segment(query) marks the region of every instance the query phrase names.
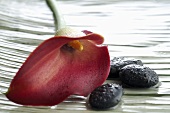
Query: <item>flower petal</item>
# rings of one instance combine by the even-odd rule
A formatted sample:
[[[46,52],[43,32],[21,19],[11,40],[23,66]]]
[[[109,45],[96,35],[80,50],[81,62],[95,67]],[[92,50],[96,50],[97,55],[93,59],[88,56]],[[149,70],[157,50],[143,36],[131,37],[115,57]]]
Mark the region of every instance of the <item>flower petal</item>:
[[[45,41],[36,48],[30,55],[20,69],[12,81],[9,89],[6,95],[10,100],[16,103],[26,105],[47,105],[45,106],[55,105],[63,101],[69,96],[73,94],[77,94],[81,95],[86,96],[93,90],[100,85],[105,81],[108,75],[110,67],[110,61],[109,54],[108,50],[106,46],[101,46],[95,45],[103,43],[103,37],[95,33],[91,33],[85,36],[74,38],[76,37],[57,36],[49,39]],[[79,40],[83,46],[83,50],[81,51],[75,50],[67,45],[67,43],[74,40]]]

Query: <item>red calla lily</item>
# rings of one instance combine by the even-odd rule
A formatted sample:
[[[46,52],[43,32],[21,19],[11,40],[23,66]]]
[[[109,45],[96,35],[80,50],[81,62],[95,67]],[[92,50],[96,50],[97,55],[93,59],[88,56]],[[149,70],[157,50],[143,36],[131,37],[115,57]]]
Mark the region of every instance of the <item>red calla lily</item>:
[[[58,104],[63,101],[69,96],[73,94],[77,94],[79,95],[86,96],[90,93],[97,87],[101,85],[107,78],[109,72],[110,66],[110,61],[109,54],[108,50],[106,46],[100,46],[103,42],[104,39],[101,35],[87,31],[83,31],[85,36],[68,36],[55,36],[45,41],[36,48],[30,55],[25,62],[21,67],[12,81],[9,89],[6,95],[8,99],[16,103],[24,105],[38,105],[49,106]],[[79,46],[76,45],[80,45],[84,48],[79,50]],[[74,41],[78,41],[79,44],[74,43]],[[73,42],[73,45],[70,43]]]

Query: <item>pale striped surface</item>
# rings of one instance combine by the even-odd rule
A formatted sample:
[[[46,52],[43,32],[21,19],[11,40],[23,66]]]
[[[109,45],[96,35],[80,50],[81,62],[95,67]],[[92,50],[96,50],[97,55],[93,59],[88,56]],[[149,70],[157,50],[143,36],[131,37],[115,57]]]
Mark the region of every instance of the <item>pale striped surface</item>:
[[[105,36],[105,44],[107,44],[110,52],[111,58],[114,56],[123,56],[141,59],[145,64],[155,70],[159,74],[162,85],[158,88],[144,89],[125,89],[124,92],[125,93],[119,106],[114,110],[104,111],[107,113],[115,112],[116,113],[145,113],[143,112],[152,113],[170,113],[170,63],[170,2],[166,1],[157,1],[153,0],[147,1],[130,1],[126,0],[119,2],[115,0],[107,0],[103,1],[87,0],[82,1],[74,0],[68,1],[59,1],[60,8],[64,15],[67,24],[77,29],[86,29],[98,32],[104,36]],[[0,3],[0,91],[5,92],[9,86],[9,84],[13,77],[32,50],[40,43],[44,40],[54,35],[55,30],[53,17],[52,13],[47,6],[45,1],[41,0],[31,0],[27,1],[21,0],[1,0]],[[71,112],[76,113],[83,112],[92,113],[97,111],[90,110],[86,106],[86,98],[82,97],[71,97],[57,106],[47,107],[30,107],[17,105],[8,100],[1,92],[0,95],[0,113],[48,113],[46,112],[52,113],[56,112],[63,113]],[[111,80],[106,82],[112,82]]]

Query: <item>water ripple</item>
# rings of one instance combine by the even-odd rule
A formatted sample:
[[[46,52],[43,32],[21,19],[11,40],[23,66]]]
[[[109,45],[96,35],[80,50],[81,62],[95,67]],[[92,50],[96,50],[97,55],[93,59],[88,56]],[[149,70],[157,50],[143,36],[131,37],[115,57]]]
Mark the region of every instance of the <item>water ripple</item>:
[[[86,29],[100,33],[105,37],[104,45],[108,45],[109,52],[111,57],[120,56],[130,57],[134,58],[141,59],[145,65],[155,70],[158,74],[160,78],[161,84],[158,88],[142,89],[136,89],[124,88],[124,95],[120,104],[116,109],[111,109],[104,112],[127,113],[137,113],[141,112],[156,113],[161,113],[170,112],[169,104],[170,106],[170,75],[170,35],[169,31],[170,27],[170,13],[168,12],[170,9],[170,2],[166,0],[159,1],[147,0],[149,1],[143,0],[138,1],[134,0],[107,0],[103,1],[91,0],[84,0],[80,1],[76,0],[61,0],[58,2],[61,6],[61,10],[63,13],[67,24],[77,29],[85,30]],[[42,106],[38,107],[28,106],[22,106],[14,103],[8,100],[3,93],[7,91],[11,81],[24,61],[33,50],[43,41],[54,35],[55,29],[52,13],[43,0],[31,0],[27,1],[15,0],[2,0],[0,3],[0,44],[0,111],[4,113],[35,113],[39,112],[44,113],[48,112],[53,113],[59,112],[64,113],[71,112],[78,113],[81,111],[90,113],[95,112],[86,106],[86,97],[77,96],[73,95],[59,105],[47,107]],[[108,80],[105,82],[114,82]]]

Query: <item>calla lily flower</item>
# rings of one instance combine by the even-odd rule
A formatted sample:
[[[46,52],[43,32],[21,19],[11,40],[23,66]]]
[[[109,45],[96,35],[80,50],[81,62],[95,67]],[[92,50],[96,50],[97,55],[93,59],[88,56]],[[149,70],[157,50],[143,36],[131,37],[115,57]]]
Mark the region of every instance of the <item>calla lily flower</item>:
[[[90,93],[97,87],[101,85],[107,78],[109,73],[110,67],[110,59],[108,50],[107,46],[102,46],[104,39],[101,35],[87,31],[78,32],[68,27],[61,29],[57,32],[55,36],[43,42],[34,50],[23,64],[12,81],[6,95],[8,99],[16,103],[24,105],[34,105],[38,106],[42,105],[45,106],[50,106],[58,104],[65,100],[69,96],[74,94],[83,96],[87,96]]]

